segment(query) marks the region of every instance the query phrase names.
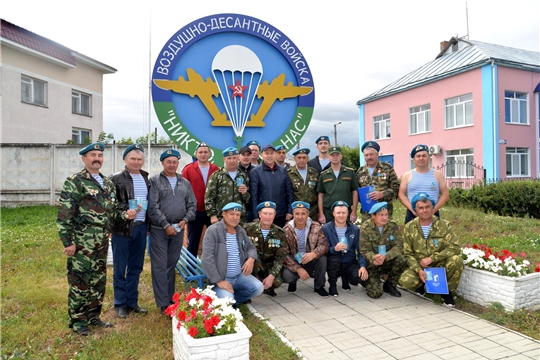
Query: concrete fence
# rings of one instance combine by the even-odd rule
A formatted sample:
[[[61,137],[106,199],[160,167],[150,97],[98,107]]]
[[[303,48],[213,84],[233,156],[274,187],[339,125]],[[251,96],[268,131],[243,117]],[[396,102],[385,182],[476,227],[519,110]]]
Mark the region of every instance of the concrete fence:
[[[1,206],[14,206],[44,204],[55,205],[65,180],[70,175],[81,170],[84,166],[78,153],[83,145],[51,144],[0,144],[0,160],[1,164],[0,181],[0,198]],[[101,173],[108,176],[123,169],[125,164],[122,158],[122,154],[128,145],[116,145],[107,145],[104,154],[104,161]],[[165,150],[171,147],[171,145],[157,145],[151,145],[150,154],[146,144],[145,149],[146,162],[143,168],[152,175],[161,172],[162,168],[159,156]],[[191,156],[179,149],[182,156],[179,167],[179,171],[192,160]]]

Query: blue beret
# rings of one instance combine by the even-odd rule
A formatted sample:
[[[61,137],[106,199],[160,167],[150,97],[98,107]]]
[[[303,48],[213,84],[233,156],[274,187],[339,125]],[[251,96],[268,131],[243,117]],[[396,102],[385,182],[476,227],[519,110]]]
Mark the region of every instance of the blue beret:
[[[331,147],[328,151],[329,154],[337,153],[342,154],[341,147],[337,146],[333,146],[335,147]]]
[[[97,150],[103,152],[105,148],[105,146],[103,143],[99,142],[95,142],[95,143],[88,145],[79,151],[80,156],[81,155],[85,155],[88,152],[93,150]]]
[[[387,208],[388,203],[386,202],[381,202],[374,204],[371,208],[368,214],[375,214],[380,211]]]
[[[430,195],[424,192],[420,192],[413,196],[412,200],[411,201],[411,205],[413,209],[413,211],[416,207],[416,203],[421,200],[428,200],[433,204],[431,205],[435,206],[435,202],[433,198],[429,196]]]
[[[269,144],[264,145],[263,149],[262,147],[262,151],[264,151],[268,149],[273,149],[275,151],[276,149],[273,144],[269,143],[271,144]]]
[[[257,211],[261,211],[261,209],[266,208],[271,208],[275,210],[276,210],[276,204],[274,202],[268,201],[267,201],[260,203],[257,207]]]
[[[310,204],[306,202],[300,201],[294,201],[291,206],[293,210],[299,208],[304,208],[308,210],[310,209]]]
[[[414,157],[416,153],[421,151],[425,151],[429,153],[429,147],[427,145],[419,144],[412,149],[411,154],[411,158],[415,158]]]
[[[223,150],[222,154],[224,158],[230,156],[237,155],[239,154],[238,150],[234,147],[229,147],[224,150]]]
[[[348,208],[348,204],[344,201],[340,201],[342,200],[334,202],[331,208],[332,212],[336,206],[344,206]]]
[[[380,146],[377,142],[373,141],[367,141],[362,145],[361,149],[362,153],[366,148],[372,148],[376,150],[378,153],[380,150]]]
[[[275,148],[276,151],[285,150],[286,152],[287,148],[283,145],[279,145],[275,147]]]
[[[316,144],[318,144],[318,142],[326,140],[326,141],[330,142],[329,137],[327,136],[320,136],[318,139],[317,137]]]
[[[227,204],[222,208],[222,211],[234,210],[235,211],[242,211],[242,205],[241,205],[237,203],[232,202]]]
[[[179,159],[181,158],[180,152],[174,149],[168,149],[163,152],[160,157],[160,161],[162,161],[167,158],[170,157],[175,157]]]
[[[126,149],[123,154],[123,159],[125,159],[125,158],[130,151],[135,150],[139,150],[143,152],[144,154],[144,149],[141,144],[136,143],[136,144],[129,145]]]
[[[201,147],[210,147],[204,142],[200,142],[202,143],[199,143],[196,149],[200,148]]]
[[[304,154],[308,155],[310,153],[310,149],[308,148],[302,148],[300,149],[299,149],[292,153],[293,156],[295,156],[299,154]]]
[[[260,143],[254,140],[250,141],[246,144],[246,146],[255,145],[259,147],[259,148],[261,147]]]

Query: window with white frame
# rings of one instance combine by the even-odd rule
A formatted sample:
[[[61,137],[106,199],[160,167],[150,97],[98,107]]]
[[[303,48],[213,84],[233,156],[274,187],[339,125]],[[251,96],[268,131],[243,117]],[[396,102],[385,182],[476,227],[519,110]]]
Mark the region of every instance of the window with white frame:
[[[509,177],[526,177],[530,176],[529,149],[525,148],[507,147],[506,150],[506,175]]]
[[[467,94],[445,100],[445,129],[453,128],[471,125],[473,124],[473,101],[472,94]]]
[[[90,116],[91,115],[90,111],[91,107],[91,96],[77,91],[72,91],[72,113]]]
[[[27,76],[21,75],[21,101],[26,103],[43,106],[46,106],[47,102],[47,89],[46,82],[42,81]]]
[[[523,93],[511,91],[505,91],[505,123],[524,124],[529,124],[527,113],[528,106],[527,105],[528,101],[528,97],[527,93]]]
[[[374,126],[374,139],[376,140],[390,138],[390,114],[383,114],[385,115],[376,116],[373,118]]]
[[[461,149],[459,150],[450,150],[446,152],[446,177],[451,178],[455,178],[474,177],[474,149]]]
[[[428,104],[410,108],[409,127],[409,131],[410,135],[421,133],[430,132],[431,130],[430,105],[431,104]]]
[[[78,144],[91,143],[91,131],[86,129],[81,129],[73,128],[72,131],[72,139],[74,143]]]

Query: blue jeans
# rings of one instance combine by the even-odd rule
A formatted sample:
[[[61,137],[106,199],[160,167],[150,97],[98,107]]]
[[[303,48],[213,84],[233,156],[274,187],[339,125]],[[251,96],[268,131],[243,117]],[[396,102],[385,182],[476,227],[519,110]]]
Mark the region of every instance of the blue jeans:
[[[113,265],[114,273],[113,277],[114,299],[114,306],[117,307],[123,306],[132,307],[138,304],[138,287],[140,275],[143,268],[146,243],[146,238],[147,228],[146,224],[141,224],[132,228],[132,236],[112,235]]]
[[[239,275],[233,278],[226,278],[225,280],[229,282],[233,286],[234,294],[219,287],[215,284],[213,289],[215,292],[218,298],[231,298],[235,300],[237,305],[241,304],[250,299],[261,295],[264,289],[262,282],[258,280],[258,279],[251,275],[246,276],[241,273]]]

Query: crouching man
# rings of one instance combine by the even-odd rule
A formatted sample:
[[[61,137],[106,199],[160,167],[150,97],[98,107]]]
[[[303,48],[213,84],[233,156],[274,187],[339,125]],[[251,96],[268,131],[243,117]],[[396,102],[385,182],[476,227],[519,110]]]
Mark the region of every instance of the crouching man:
[[[248,237],[245,231],[239,224],[243,207],[236,203],[228,203],[222,209],[222,219],[208,228],[203,239],[202,260],[202,266],[210,284],[214,285],[214,290],[219,298],[233,298],[237,305],[248,302],[254,297],[260,296],[264,290],[261,281],[251,275],[258,251]]]
[[[368,264],[367,268],[369,275],[366,288],[367,294],[370,298],[379,298],[385,292],[392,296],[400,297],[401,293],[395,287],[402,273],[407,267],[407,263],[402,254],[403,243],[400,229],[398,224],[394,221],[389,219],[388,202],[381,202],[374,205],[369,212],[371,219],[363,222],[360,230],[361,236],[360,248],[363,256],[366,260]],[[382,284],[380,279],[382,275],[388,275],[388,279]]]
[[[304,281],[312,277],[314,278],[314,291],[321,296],[326,297],[329,293],[325,290],[327,262],[326,254],[328,251],[328,242],[322,230],[320,223],[311,220],[309,216],[310,210],[310,204],[301,201],[297,201],[292,203],[293,220],[287,222],[283,229],[285,233],[287,254],[282,273],[283,282],[288,283],[288,292],[295,292],[297,287],[297,279]]]

